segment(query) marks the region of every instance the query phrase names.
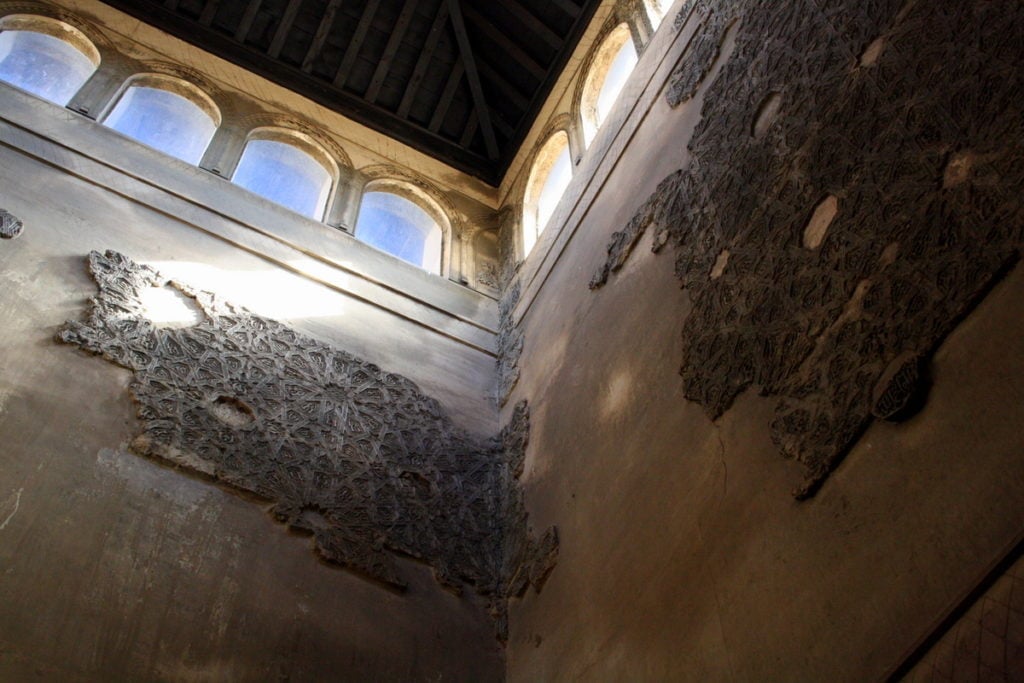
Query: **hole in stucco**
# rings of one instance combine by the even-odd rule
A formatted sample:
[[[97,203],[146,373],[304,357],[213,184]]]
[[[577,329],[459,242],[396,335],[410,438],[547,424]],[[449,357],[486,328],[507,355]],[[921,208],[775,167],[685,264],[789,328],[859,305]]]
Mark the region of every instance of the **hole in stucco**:
[[[714,280],[719,278],[723,273],[727,265],[729,259],[730,253],[728,249],[723,249],[718,256],[714,264],[710,274],[710,279]]]
[[[885,46],[885,41],[883,37],[879,37],[867,46],[861,55],[859,64],[863,68],[874,67]]]
[[[237,398],[225,396],[219,396],[210,405],[210,411],[217,419],[226,424],[233,427],[244,427],[255,421],[255,415],[252,409],[246,404]]]
[[[975,162],[975,155],[970,150],[964,150],[951,155],[946,165],[943,180],[943,187],[947,189],[955,187],[967,181],[969,178]]]
[[[194,298],[189,296],[172,285],[161,286],[148,287],[139,290],[139,299],[143,307],[144,314],[157,328],[180,328],[191,327],[202,321],[205,315]]]
[[[296,521],[293,526],[304,530],[314,531],[331,528],[331,524],[320,509],[315,506],[305,505],[301,510]]]
[[[752,128],[752,135],[756,138],[762,137],[771,125],[778,113],[781,106],[781,95],[777,92],[772,92],[762,102],[758,108],[757,113]]]
[[[803,245],[809,249],[815,249],[821,245],[829,227],[833,221],[838,211],[838,200],[836,196],[830,195],[817,205],[804,231],[803,238]]]

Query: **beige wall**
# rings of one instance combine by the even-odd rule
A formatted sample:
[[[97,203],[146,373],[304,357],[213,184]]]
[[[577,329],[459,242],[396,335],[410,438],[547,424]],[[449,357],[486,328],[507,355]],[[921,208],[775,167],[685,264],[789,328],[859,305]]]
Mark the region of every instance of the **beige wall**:
[[[225,182],[121,137],[77,115],[0,84],[0,205],[25,222],[22,236],[0,242],[0,626],[0,680],[55,680],[501,680],[503,655],[490,620],[471,595],[458,597],[438,586],[427,566],[401,559],[399,571],[410,587],[403,595],[317,559],[310,538],[291,534],[267,513],[268,505],[127,452],[127,443],[139,432],[126,371],[53,340],[62,322],[83,316],[97,287],[86,271],[86,254],[111,249],[410,378],[443,404],[458,424],[477,434],[495,434],[498,422],[492,405],[494,300],[385,256],[328,226],[290,214]]]
[[[939,622],[1018,541],[1024,528],[1024,398],[1019,380],[1024,374],[1024,273],[1015,268],[938,348],[932,362],[933,385],[923,410],[904,424],[873,423],[813,499],[797,503],[789,493],[801,485],[802,467],[781,457],[768,432],[777,400],[749,390],[716,422],[685,396],[678,372],[691,295],[680,287],[673,251],[653,254],[650,230],[608,286],[592,292],[587,283],[606,259],[605,247],[667,174],[690,163],[686,146],[701,115],[704,94],[721,67],[712,71],[695,99],[672,110],[664,98],[666,79],[699,27],[693,20],[670,38],[660,32],[630,86],[641,102],[631,114],[622,100],[583,161],[585,181],[574,182],[538,246],[517,271],[524,293],[515,313],[525,336],[520,379],[507,406],[528,397],[535,416],[526,467],[527,503],[536,526],[558,525],[561,545],[558,565],[540,593],[529,592],[512,606],[508,667],[509,680],[865,681],[881,679],[898,667]]]
[[[891,673],[1019,538],[1024,520],[1024,394],[1024,274],[1014,269],[937,349],[932,364],[933,386],[923,410],[904,424],[873,423],[813,500],[793,501],[803,470],[778,454],[768,431],[776,400],[748,391],[716,422],[684,397],[678,371],[690,295],[678,285],[672,253],[652,254],[649,232],[610,285],[594,292],[586,286],[606,257],[606,246],[667,174],[689,163],[686,143],[700,120],[704,92],[675,110],[665,103],[664,84],[699,27],[692,22],[673,32],[670,11],[617,106],[583,158],[553,225],[517,272],[524,294],[512,313],[526,335],[518,383],[500,416],[492,405],[497,319],[494,300],[398,263],[319,223],[300,219],[199,170],[168,160],[71,113],[5,88],[0,94],[0,205],[25,221],[25,234],[0,244],[0,676],[15,680],[497,680],[778,680],[873,680]],[[530,400],[532,428],[524,478],[533,528],[559,527],[559,562],[542,590],[513,601],[509,645],[503,650],[480,604],[442,590],[421,564],[399,560],[410,590],[403,595],[316,560],[308,540],[274,523],[261,504],[126,451],[138,429],[125,371],[52,340],[58,326],[84,312],[96,286],[84,270],[87,252],[111,248],[404,375],[441,401],[459,425],[479,434],[492,434],[520,399]],[[499,190],[467,184],[447,170],[352,129],[356,157],[410,164],[463,197],[470,208],[495,203]],[[118,41],[134,35],[165,46],[166,57],[201,66],[206,58],[139,25],[115,24]],[[529,154],[524,151],[499,193],[510,203]],[[253,90],[271,102],[278,93],[262,82]],[[213,60],[213,76],[232,75],[229,66]],[[559,92],[546,111],[554,114],[568,96]]]

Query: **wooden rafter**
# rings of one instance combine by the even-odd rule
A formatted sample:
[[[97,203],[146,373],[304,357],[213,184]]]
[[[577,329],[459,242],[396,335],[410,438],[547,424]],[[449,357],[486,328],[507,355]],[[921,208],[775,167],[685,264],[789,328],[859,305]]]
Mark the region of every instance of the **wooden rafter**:
[[[485,99],[473,52],[469,40],[459,0],[448,0],[449,10],[459,49],[465,67],[466,75],[474,102],[489,158],[497,159],[499,155],[497,142],[491,121],[489,109]]]
[[[521,4],[518,0],[510,0],[503,5],[509,13],[536,35],[546,42],[552,49],[557,50],[561,48],[563,43],[563,38]]]
[[[370,102],[376,102],[383,84],[389,72],[395,56],[404,38],[416,8],[417,0],[404,0],[404,6],[393,28],[387,44],[373,75],[365,97]]]
[[[250,0],[234,35],[235,40],[240,43],[244,43],[252,27],[253,23],[261,5],[261,0]]]
[[[355,32],[347,48],[333,81],[334,86],[340,88],[344,87],[353,66],[380,4],[380,0],[369,0],[365,7]]]
[[[449,75],[445,87],[429,124],[429,130],[433,133],[437,133],[446,118],[448,110],[454,98],[457,89],[465,73],[464,63],[460,57],[457,61]]]
[[[467,8],[466,14],[472,21],[475,29],[479,30],[485,35],[487,39],[499,46],[503,51],[521,67],[531,74],[538,81],[542,81],[547,73],[546,68],[540,64],[507,35],[495,26],[487,19],[471,8]]]
[[[199,23],[204,26],[210,26],[216,14],[216,12],[220,4],[220,0],[208,0],[204,6],[199,18]]]
[[[552,4],[556,6],[566,14],[574,18],[578,17],[581,11],[580,7],[570,0],[550,0]]]
[[[291,28],[303,0],[289,0],[289,1],[283,16],[278,25],[268,51],[268,55],[272,58],[276,59],[279,55]]]
[[[307,73],[311,73],[315,60],[319,55],[328,37],[333,26],[335,17],[342,0],[330,0],[324,11],[313,39],[302,62],[301,69]]]
[[[485,62],[480,62],[479,67],[482,75],[501,89],[502,94],[512,101],[522,112],[528,109],[530,104],[529,99],[514,85],[495,69]]]
[[[403,118],[407,117],[420,85],[431,61],[439,39],[443,34],[448,20],[448,6],[446,0],[442,0],[436,14],[425,44],[421,51],[403,96],[397,112],[399,116]]]

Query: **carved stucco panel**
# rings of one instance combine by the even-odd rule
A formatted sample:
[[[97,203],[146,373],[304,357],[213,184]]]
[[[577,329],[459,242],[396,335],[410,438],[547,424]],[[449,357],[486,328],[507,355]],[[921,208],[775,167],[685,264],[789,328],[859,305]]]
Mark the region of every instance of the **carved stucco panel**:
[[[510,425],[493,438],[477,437],[455,426],[437,401],[423,393],[412,381],[264,318],[162,276],[116,252],[91,253],[88,266],[100,289],[85,320],[66,323],[56,337],[133,371],[131,389],[143,427],[132,449],[204,474],[274,502],[273,513],[281,522],[312,533],[317,551],[327,559],[401,588],[392,550],[430,563],[439,581],[456,589],[467,583],[488,598],[503,634],[506,599],[542,582],[557,556],[557,534],[551,527],[539,539],[530,534],[519,480],[530,422],[525,404],[516,405]],[[144,301],[150,288],[161,288],[199,308],[198,322],[190,326],[159,326],[149,318]]]
[[[1024,114],[1019,94],[1024,86],[1024,5],[988,2],[936,3],[895,0],[845,0],[838,3],[699,0],[686,6],[701,21],[694,43],[669,81],[669,104],[681,104],[703,86],[701,119],[689,143],[690,165],[669,176],[609,244],[608,257],[590,283],[599,289],[623,263],[645,229],[655,226],[655,251],[668,243],[676,255],[676,274],[693,301],[683,334],[682,380],[685,394],[717,419],[747,387],[779,399],[771,435],[782,453],[806,465],[807,481],[794,495],[811,496],[874,418],[900,419],[919,404],[925,388],[927,361],[944,338],[1018,259],[1024,239]],[[728,25],[736,26],[735,46],[712,82],[703,83]]]

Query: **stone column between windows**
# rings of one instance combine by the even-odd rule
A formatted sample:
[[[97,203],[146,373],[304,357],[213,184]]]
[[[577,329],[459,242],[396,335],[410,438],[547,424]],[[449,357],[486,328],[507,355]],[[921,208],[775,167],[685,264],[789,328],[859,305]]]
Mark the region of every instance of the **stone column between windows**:
[[[361,173],[349,167],[341,166],[339,170],[336,189],[325,215],[325,223],[333,227],[339,228],[351,234],[355,232],[361,201],[368,179]]]

